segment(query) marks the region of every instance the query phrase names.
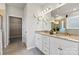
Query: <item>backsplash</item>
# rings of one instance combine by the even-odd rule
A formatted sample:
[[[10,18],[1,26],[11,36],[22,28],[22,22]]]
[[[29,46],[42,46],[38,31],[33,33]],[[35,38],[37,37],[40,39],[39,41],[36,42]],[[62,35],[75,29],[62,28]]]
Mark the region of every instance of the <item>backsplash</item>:
[[[67,29],[67,32],[73,34],[79,35],[79,29]]]

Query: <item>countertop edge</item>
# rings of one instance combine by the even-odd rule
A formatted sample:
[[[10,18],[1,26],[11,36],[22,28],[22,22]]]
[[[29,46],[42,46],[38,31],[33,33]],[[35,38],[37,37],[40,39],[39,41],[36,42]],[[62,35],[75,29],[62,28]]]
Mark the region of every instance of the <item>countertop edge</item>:
[[[34,33],[40,34],[46,36],[57,38],[65,40],[72,41],[78,43],[79,43],[79,40],[74,39],[70,38],[66,38],[62,36],[61,37],[59,36],[47,34],[46,32],[44,35],[42,31],[37,31]]]

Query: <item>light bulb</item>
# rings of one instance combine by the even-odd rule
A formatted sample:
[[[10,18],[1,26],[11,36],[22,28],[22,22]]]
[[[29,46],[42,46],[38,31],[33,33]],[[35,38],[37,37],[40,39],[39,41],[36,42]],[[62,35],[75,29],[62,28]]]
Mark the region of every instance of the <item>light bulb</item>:
[[[49,10],[47,7],[47,12]]]
[[[43,11],[46,12],[46,10]]]
[[[43,10],[41,13],[43,14]]]

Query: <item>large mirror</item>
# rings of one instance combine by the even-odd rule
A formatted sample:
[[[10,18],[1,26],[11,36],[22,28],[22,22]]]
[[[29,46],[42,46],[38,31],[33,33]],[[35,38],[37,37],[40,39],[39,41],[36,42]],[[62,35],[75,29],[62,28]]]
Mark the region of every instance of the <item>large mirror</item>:
[[[70,15],[66,20],[67,20],[67,26],[66,24],[68,30],[69,29],[79,29],[79,11],[75,11],[77,12],[74,12],[71,14]]]
[[[52,29],[57,28],[59,30],[57,31],[64,32],[65,32],[66,25],[65,27],[66,22],[65,24],[65,19],[63,18],[64,19],[54,20],[54,22],[51,22],[51,27]]]

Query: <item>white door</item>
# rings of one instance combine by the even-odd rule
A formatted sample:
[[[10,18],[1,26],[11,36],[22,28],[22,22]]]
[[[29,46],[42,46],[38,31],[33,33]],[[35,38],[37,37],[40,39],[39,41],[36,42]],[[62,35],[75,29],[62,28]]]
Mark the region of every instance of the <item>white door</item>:
[[[58,40],[54,40],[56,39],[52,37],[51,39],[50,37],[50,55],[58,55],[59,53],[59,49],[58,51],[59,44],[55,42]]]

